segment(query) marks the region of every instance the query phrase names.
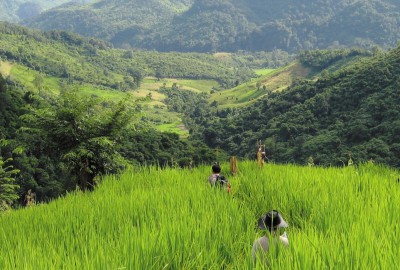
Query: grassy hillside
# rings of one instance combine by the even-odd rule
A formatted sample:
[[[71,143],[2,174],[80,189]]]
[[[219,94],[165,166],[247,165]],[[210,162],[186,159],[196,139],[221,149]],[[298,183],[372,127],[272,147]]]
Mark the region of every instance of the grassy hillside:
[[[146,107],[147,119],[160,126],[161,130],[173,130],[184,136],[188,135],[188,131],[182,128],[181,115],[164,109],[163,98],[157,91],[164,84],[169,87],[173,83],[177,83],[179,87],[196,92],[208,92],[213,88],[219,88],[231,86],[235,80],[246,80],[253,72],[242,63],[234,60],[235,56],[230,56],[231,61],[222,61],[213,55],[199,54],[165,53],[112,49],[106,43],[91,39],[85,39],[79,36],[63,32],[41,32],[5,23],[0,23],[0,70],[2,75],[22,85],[25,90],[36,94],[40,93],[57,94],[64,86],[77,87],[84,96],[96,96],[109,100],[117,101],[129,95],[133,98],[145,98],[150,92],[153,96],[144,102]]]
[[[309,78],[321,71],[321,67],[306,67],[296,62],[286,65],[293,57],[280,51],[253,54],[242,52],[234,54],[230,53],[201,54],[197,53],[164,53],[116,49],[109,48],[107,43],[64,32],[42,32],[3,23],[0,27],[0,51],[2,74],[23,85],[25,90],[35,94],[44,93],[55,95],[67,86],[78,88],[82,96],[96,96],[108,100],[117,101],[127,97],[132,100],[143,99],[144,119],[154,124],[164,131],[173,131],[184,137],[188,137],[187,120],[182,119],[184,111],[171,109],[166,105],[165,94],[159,89],[175,87],[179,90],[190,91],[194,94],[205,93],[208,103],[219,109],[234,108],[248,106],[266,95],[284,90],[295,81],[299,79]],[[344,56],[338,61],[332,61],[323,68],[329,68],[331,72],[353,60],[354,56]],[[265,68],[269,66],[278,68]]]
[[[254,161],[239,162],[239,173],[230,179],[232,186],[231,194],[210,188],[206,180],[210,169],[208,165],[191,170],[139,168],[128,171],[117,177],[108,177],[94,193],[74,193],[45,205],[39,205],[24,209],[0,213],[0,269],[199,269],[268,269],[260,263],[252,264],[251,249],[253,241],[263,234],[255,229],[257,219],[268,210],[278,209],[288,222],[289,248],[273,247],[269,255],[270,269],[398,269],[399,239],[400,228],[398,222],[400,214],[396,207],[400,202],[400,190],[396,181],[399,176],[398,171],[372,165],[342,168],[329,168],[286,166],[269,164],[259,169]],[[223,164],[226,173],[227,164]]]
[[[182,126],[182,114],[168,110],[164,102],[165,95],[157,91],[162,87],[170,87],[175,83],[178,89],[187,90],[196,93],[209,93],[213,90],[222,91],[255,76],[253,69],[261,68],[267,66],[273,67],[284,65],[293,59],[292,55],[279,51],[265,53],[261,52],[252,54],[240,52],[235,54],[231,53],[206,54],[192,53],[163,53],[133,50],[112,49],[107,43],[97,40],[84,38],[74,34],[63,32],[43,32],[25,28],[6,23],[0,23],[0,64],[1,74],[22,85],[24,90],[36,94],[56,94],[66,87],[76,87],[83,96],[95,96],[114,101],[120,100],[128,96],[133,99],[146,98],[143,102],[146,114],[143,118],[155,124],[163,131],[174,131],[184,137],[188,137],[188,130]]]
[[[118,84],[127,84],[127,80],[139,75],[139,77],[152,76],[159,78],[171,77],[176,78],[201,79],[210,79],[217,80],[220,84],[231,85],[236,79],[242,80],[248,78],[253,74],[245,69],[247,64],[219,61],[214,55],[194,53],[163,53],[134,50],[128,50],[112,49],[109,44],[98,40],[84,38],[74,34],[63,32],[41,32],[5,23],[0,23],[0,56],[4,59],[17,61],[31,68],[48,74],[79,81],[102,85],[109,87],[118,88]]]
[[[171,124],[175,127],[181,126],[182,122],[181,115],[168,110],[165,101],[166,95],[160,92],[161,88],[165,87],[169,88],[176,84],[177,88],[181,90],[191,91],[195,94],[203,93],[210,94],[208,99],[209,103],[218,102],[218,108],[236,108],[250,105],[260,98],[272,92],[281,91],[288,87],[294,80],[306,78],[312,71],[297,62],[294,62],[289,65],[278,69],[264,69],[254,70],[258,77],[232,88],[226,89],[222,89],[217,81],[213,80],[198,80],[167,78],[159,79],[152,77],[147,77],[143,79],[139,88],[126,91],[120,91],[110,88],[106,88],[96,85],[88,83],[80,83],[79,88],[83,96],[97,96],[107,100],[117,101],[126,98],[127,94],[135,99],[146,99],[150,94],[151,98],[143,101],[146,118],[152,122],[162,126]],[[34,82],[36,76],[40,76],[41,73],[18,64],[6,61],[0,61],[0,73],[5,77],[9,76],[9,78],[24,85],[26,89],[34,93],[40,93]],[[57,95],[60,91],[63,79],[58,77],[50,76],[43,76],[41,91],[49,92]],[[174,131],[182,135],[182,128],[167,128],[167,130]]]
[[[279,69],[265,69],[255,70],[258,77],[237,86],[233,88],[218,92],[213,93],[210,98],[210,102],[218,102],[219,108],[236,108],[250,105],[260,98],[268,95],[269,93],[282,91],[288,87],[297,79],[302,79],[306,78],[311,74],[311,70],[296,62],[292,62],[292,63]]]
[[[210,103],[217,102],[219,109],[246,107],[263,98],[266,98],[269,94],[276,93],[283,91],[292,85],[299,81],[306,80],[316,80],[325,74],[333,73],[357,62],[372,54],[368,51],[353,49],[352,50],[345,49],[341,50],[329,50],[307,51],[300,53],[298,59],[286,65],[275,69],[268,68],[260,69],[252,69],[257,76],[235,87],[213,92],[209,99]]]
[[[169,78],[159,79],[152,77],[145,77],[139,88],[126,91],[119,91],[115,89],[104,87],[89,83],[81,83],[76,86],[82,96],[87,97],[95,96],[108,101],[117,102],[128,97],[133,101],[141,99],[143,115],[143,118],[157,126],[162,131],[167,131],[179,134],[183,137],[188,137],[188,131],[182,123],[182,114],[168,110],[165,101],[165,95],[158,90],[163,87],[170,87],[175,83],[179,89],[196,93],[208,93],[214,88],[220,88],[218,82],[211,80],[201,80],[179,79]],[[0,74],[24,86],[25,91],[29,91],[36,94],[49,95],[58,95],[62,89],[64,84],[63,78],[52,76],[47,76],[37,71],[31,69],[25,66],[7,61],[0,61]],[[42,81],[39,89],[35,82],[37,76],[41,77]]]

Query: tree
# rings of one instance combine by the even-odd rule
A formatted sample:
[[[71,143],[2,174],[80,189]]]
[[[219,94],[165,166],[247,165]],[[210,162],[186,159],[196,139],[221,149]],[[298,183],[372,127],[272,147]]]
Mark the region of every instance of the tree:
[[[259,80],[256,84],[257,90],[260,90],[261,84],[261,83]]]
[[[110,106],[105,109],[101,104],[101,100],[96,98],[83,99],[77,95],[76,91],[67,91],[62,93],[59,100],[52,106],[33,109],[32,113],[23,117],[26,126],[25,130],[38,133],[47,143],[47,151],[53,160],[59,160],[79,186],[83,190],[87,189],[91,190],[95,185],[95,177],[103,174],[116,172],[123,167],[126,163],[118,151],[120,134],[131,124],[134,116],[134,106],[129,106],[126,101],[122,101],[114,106]]]
[[[143,79],[143,74],[139,71],[132,68],[129,68],[128,71],[129,74],[133,77],[137,87],[139,88]],[[158,78],[157,75],[156,77]]]
[[[35,74],[33,82],[34,86],[38,89],[39,93],[40,93],[43,87],[44,78],[43,78],[42,74],[38,73],[36,74]]]
[[[19,170],[15,169],[14,170],[12,165],[6,166],[6,163],[10,162],[13,160],[10,158],[3,161],[3,156],[0,156],[0,211],[3,211],[9,208],[16,199],[18,199],[17,191],[18,187],[15,183],[15,179],[13,176],[19,172]]]

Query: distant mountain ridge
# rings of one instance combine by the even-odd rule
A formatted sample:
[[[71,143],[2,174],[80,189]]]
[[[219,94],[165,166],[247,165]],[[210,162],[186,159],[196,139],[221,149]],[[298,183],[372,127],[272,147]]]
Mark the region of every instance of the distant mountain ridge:
[[[67,3],[74,4],[74,5],[88,3],[96,1],[94,0],[50,0],[52,1],[44,0],[2,0],[0,3],[0,21],[17,22],[34,17],[38,15],[42,12],[51,8],[57,7]]]
[[[87,36],[92,36],[108,40],[118,47],[130,47],[168,51],[190,51],[203,52],[249,50],[256,51],[269,51],[280,49],[291,52],[308,49],[319,49],[331,47],[366,47],[379,46],[385,48],[394,47],[400,38],[400,2],[393,0],[327,0],[301,0],[297,1],[285,0],[196,0],[147,0],[103,0],[89,5],[61,7],[44,12],[39,16],[24,22],[28,26],[46,30],[57,29],[72,31]]]

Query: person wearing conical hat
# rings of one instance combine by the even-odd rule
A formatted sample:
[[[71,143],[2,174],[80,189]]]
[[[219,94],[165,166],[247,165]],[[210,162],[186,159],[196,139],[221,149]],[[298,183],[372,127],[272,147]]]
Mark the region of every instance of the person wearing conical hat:
[[[279,242],[285,246],[289,246],[289,241],[286,232],[279,236],[278,230],[281,228],[287,228],[288,224],[277,210],[272,210],[267,213],[258,219],[258,227],[259,229],[268,231],[269,233],[255,240],[253,244],[252,251],[252,256],[254,261],[259,256],[265,255],[268,251],[270,247],[270,243],[278,244]],[[270,242],[270,239],[267,237],[273,237],[275,241]]]

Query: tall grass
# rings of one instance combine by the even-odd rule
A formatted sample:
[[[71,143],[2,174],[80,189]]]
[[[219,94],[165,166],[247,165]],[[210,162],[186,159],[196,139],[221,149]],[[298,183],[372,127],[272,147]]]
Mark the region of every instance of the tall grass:
[[[253,269],[262,269],[266,267],[262,262],[252,263],[251,250],[253,241],[262,234],[254,228],[258,217],[268,210],[278,209],[291,226],[287,230],[291,242],[288,248],[272,248],[269,255],[270,267],[274,269],[399,269],[398,255],[399,251],[400,185],[396,182],[398,171],[374,165],[366,165],[355,168],[315,168],[267,164],[260,170],[254,162],[241,162],[239,166],[240,172],[235,176],[231,176],[232,193],[211,189],[206,182],[211,168],[204,166],[191,170],[169,169],[161,170],[154,167],[146,167],[129,170],[118,177],[109,176],[94,193],[74,193],[48,204],[0,214],[0,269]],[[227,163],[222,168],[229,168]]]

